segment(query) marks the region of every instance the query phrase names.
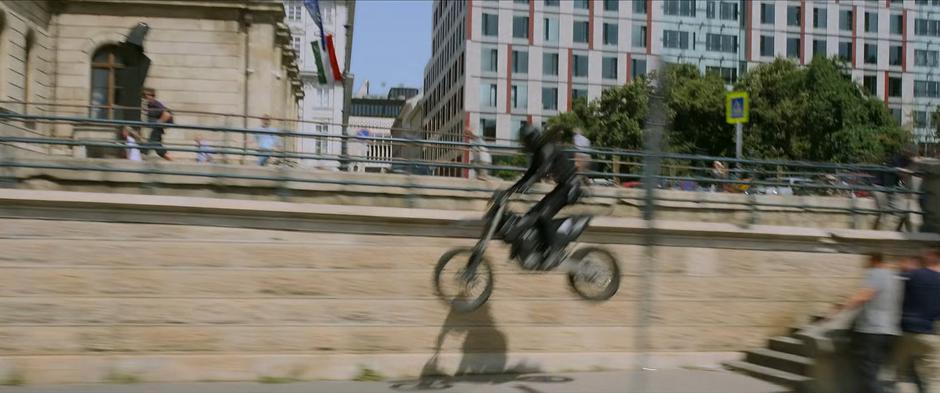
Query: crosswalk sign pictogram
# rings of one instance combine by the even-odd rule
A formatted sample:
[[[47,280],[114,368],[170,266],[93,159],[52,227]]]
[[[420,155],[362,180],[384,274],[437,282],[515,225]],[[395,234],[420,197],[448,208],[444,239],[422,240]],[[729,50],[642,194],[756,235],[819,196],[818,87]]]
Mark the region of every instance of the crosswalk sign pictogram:
[[[726,95],[726,122],[730,124],[747,123],[749,119],[749,98],[747,92],[731,92]]]

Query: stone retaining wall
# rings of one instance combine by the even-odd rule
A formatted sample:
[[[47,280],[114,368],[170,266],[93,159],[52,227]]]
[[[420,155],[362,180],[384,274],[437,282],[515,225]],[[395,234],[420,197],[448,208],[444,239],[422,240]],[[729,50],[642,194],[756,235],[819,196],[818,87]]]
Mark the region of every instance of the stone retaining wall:
[[[560,273],[529,274],[505,263],[505,248],[494,247],[495,293],[485,308],[471,315],[456,315],[432,295],[431,272],[440,254],[450,247],[471,244],[476,228],[446,236],[376,234],[411,225],[436,232],[462,217],[430,210],[303,205],[273,202],[5,190],[0,195],[0,311],[0,379],[22,377],[29,383],[97,382],[130,377],[145,381],[251,380],[265,377],[350,379],[367,367],[389,377],[416,376],[428,372],[531,370],[549,371],[632,368],[640,351],[649,351],[653,368],[708,367],[738,356],[735,352],[761,346],[767,337],[780,334],[847,295],[859,282],[865,247],[882,246],[894,253],[911,252],[934,238],[865,231],[825,232],[764,227],[746,231],[729,226],[660,222],[665,246],[658,247],[650,287],[653,303],[647,340],[638,343],[640,302],[646,299],[643,286],[644,249],[628,240],[644,229],[625,219],[599,219],[587,236],[607,245],[619,258],[623,272],[621,291],[610,301],[596,304],[580,301],[567,289],[565,277]],[[225,216],[252,217],[296,230],[249,229]],[[311,225],[301,228],[278,218],[288,214]],[[330,225],[343,220],[355,221],[362,227]],[[83,220],[71,213],[80,210],[88,214]],[[202,224],[180,225],[191,218]],[[153,219],[140,224],[145,213]]]

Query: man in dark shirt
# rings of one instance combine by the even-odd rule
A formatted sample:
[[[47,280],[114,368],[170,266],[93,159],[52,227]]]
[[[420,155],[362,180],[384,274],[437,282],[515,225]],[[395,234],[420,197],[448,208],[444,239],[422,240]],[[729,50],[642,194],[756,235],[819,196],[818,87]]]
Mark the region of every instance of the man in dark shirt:
[[[927,252],[923,259],[923,267],[903,273],[906,280],[901,322],[903,334],[898,352],[899,356],[899,371],[908,371],[920,393],[928,393],[927,383],[930,376],[926,369],[927,359],[932,356],[936,348],[933,348],[934,334],[934,321],[940,318],[940,259],[940,250],[932,249]]]
[[[172,113],[160,102],[155,97],[155,89],[147,87],[143,89],[143,95],[147,102],[147,119],[149,123],[153,123],[152,129],[148,139],[148,146],[155,149],[156,153],[161,157],[167,160],[171,160],[166,151],[163,147],[162,142],[164,131],[162,124],[173,124],[173,118]],[[143,152],[145,156],[150,150],[145,150]]]

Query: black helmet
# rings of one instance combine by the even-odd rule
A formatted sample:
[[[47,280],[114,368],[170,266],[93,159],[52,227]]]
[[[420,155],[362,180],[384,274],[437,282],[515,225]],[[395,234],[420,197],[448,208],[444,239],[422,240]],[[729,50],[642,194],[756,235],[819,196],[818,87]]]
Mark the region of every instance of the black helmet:
[[[519,129],[519,140],[522,146],[528,151],[533,151],[538,148],[542,135],[541,130],[531,125],[526,125]]]

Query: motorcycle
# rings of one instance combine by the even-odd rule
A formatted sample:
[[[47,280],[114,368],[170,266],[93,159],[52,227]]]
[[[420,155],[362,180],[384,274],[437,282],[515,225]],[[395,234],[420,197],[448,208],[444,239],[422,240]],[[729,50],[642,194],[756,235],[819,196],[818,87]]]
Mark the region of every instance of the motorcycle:
[[[542,236],[537,225],[522,226],[522,215],[508,212],[509,192],[496,192],[484,217],[484,229],[480,239],[474,247],[460,247],[449,250],[440,257],[434,272],[434,283],[436,294],[458,312],[469,312],[478,308],[487,301],[493,290],[493,275],[491,265],[485,254],[490,240],[499,239],[510,245],[510,259],[526,270],[547,272],[564,266],[567,270],[569,286],[583,299],[591,301],[604,301],[615,295],[619,288],[621,272],[617,261],[611,252],[601,247],[589,246],[573,249],[571,245],[587,227],[592,217],[588,215],[579,215],[551,220],[553,247],[546,247],[549,251],[544,251],[538,246]],[[453,292],[448,284],[454,284]]]

